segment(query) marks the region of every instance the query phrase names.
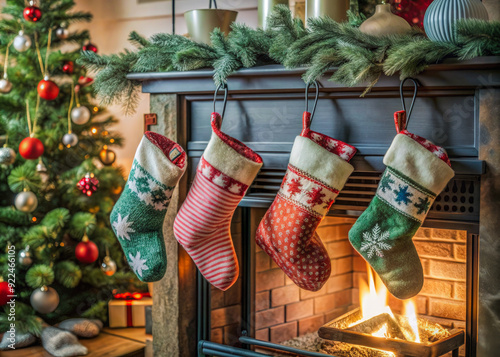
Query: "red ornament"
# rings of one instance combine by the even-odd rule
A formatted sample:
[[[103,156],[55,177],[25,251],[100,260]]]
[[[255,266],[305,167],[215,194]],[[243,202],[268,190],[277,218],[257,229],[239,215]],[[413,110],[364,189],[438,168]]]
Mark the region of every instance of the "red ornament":
[[[9,302],[11,298],[7,296],[15,294],[14,293],[14,291],[13,291],[8,283],[3,281],[1,282],[0,283],[0,306],[3,306],[7,304],[7,302]]]
[[[94,175],[93,173],[87,173],[83,178],[78,181],[77,187],[81,192],[90,197],[95,192],[96,192],[99,185],[99,181],[98,180]]]
[[[40,140],[36,138],[30,137],[26,137],[28,138],[23,139],[19,145],[19,152],[21,156],[25,159],[36,159],[40,157],[44,152],[44,146]]]
[[[88,43],[82,47],[82,50],[85,51],[93,51],[95,53],[99,52],[98,51],[97,47],[93,44],[89,42],[90,43]]]
[[[413,26],[417,26],[423,29],[423,21],[426,10],[430,4],[434,0],[392,0],[389,2],[393,5],[394,13],[399,16],[405,19],[409,24]]]
[[[25,8],[23,12],[23,17],[24,15],[25,20],[32,22],[37,22],[41,19],[42,15],[41,9],[37,7],[32,5]]]
[[[59,88],[56,83],[48,79],[48,77],[45,77],[44,79],[39,82],[37,89],[38,93],[40,97],[46,100],[52,100],[56,99],[59,93]]]
[[[82,242],[78,243],[75,249],[75,255],[78,260],[83,263],[89,264],[94,262],[98,259],[99,251],[97,245],[93,242],[89,240],[87,236],[84,236]]]
[[[74,70],[74,63],[71,61],[65,61],[63,65],[62,70],[63,72],[68,74],[72,74]]]

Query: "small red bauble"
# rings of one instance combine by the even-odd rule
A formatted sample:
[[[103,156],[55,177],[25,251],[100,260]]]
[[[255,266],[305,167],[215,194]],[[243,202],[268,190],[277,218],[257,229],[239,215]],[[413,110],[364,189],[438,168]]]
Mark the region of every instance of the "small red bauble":
[[[23,139],[19,145],[19,152],[21,156],[25,159],[37,159],[43,154],[44,150],[44,146],[40,140],[36,138],[28,137]]]
[[[74,63],[71,61],[65,61],[62,68],[63,72],[68,74],[72,74],[74,70]]]
[[[96,53],[98,52],[98,51],[97,47],[93,44],[89,42],[90,43],[88,43],[82,47],[82,50],[85,51],[92,51]]]
[[[46,100],[52,100],[56,99],[59,93],[59,88],[56,83],[48,79],[48,77],[45,77],[44,79],[39,82],[37,89],[38,93],[40,97]]]
[[[9,295],[13,295],[15,293],[14,292],[11,288],[7,282],[0,282],[0,306],[3,306],[7,304],[7,301],[8,303],[10,299]]]
[[[32,22],[37,22],[41,19],[42,15],[41,9],[36,6],[29,6],[24,9],[23,14],[25,20]]]
[[[91,241],[85,236],[82,242],[78,243],[75,250],[75,255],[78,260],[83,263],[89,264],[94,262],[98,259],[99,253],[98,247],[95,243]]]
[[[99,185],[99,181],[95,176],[93,173],[87,173],[83,178],[78,181],[77,187],[81,192],[90,197],[95,192],[96,192]]]

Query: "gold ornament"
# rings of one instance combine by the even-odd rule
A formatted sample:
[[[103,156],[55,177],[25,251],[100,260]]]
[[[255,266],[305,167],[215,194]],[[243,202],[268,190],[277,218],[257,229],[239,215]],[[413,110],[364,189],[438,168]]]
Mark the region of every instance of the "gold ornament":
[[[391,12],[391,4],[387,4],[383,1],[382,3],[377,5],[376,10],[374,15],[363,22],[360,27],[361,32],[378,37],[386,35],[399,34],[403,34],[411,30],[411,26],[407,21]]]
[[[99,158],[102,163],[107,166],[111,165],[115,162],[116,158],[116,155],[114,151],[108,149],[106,145],[105,145],[99,154]]]

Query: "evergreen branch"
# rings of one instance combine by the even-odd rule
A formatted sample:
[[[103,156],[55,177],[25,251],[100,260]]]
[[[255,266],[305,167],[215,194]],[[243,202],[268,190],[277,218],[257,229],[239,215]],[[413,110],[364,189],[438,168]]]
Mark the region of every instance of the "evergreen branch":
[[[26,275],[26,281],[27,285],[34,289],[39,288],[43,286],[48,286],[52,284],[54,280],[54,272],[50,266],[43,264],[33,265],[27,272]]]
[[[55,265],[55,273],[56,279],[59,283],[67,288],[75,288],[79,283],[82,277],[82,272],[78,266],[74,263],[70,261],[62,261]]]
[[[139,49],[140,49],[149,45],[150,43],[147,39],[140,35],[135,31],[132,31],[129,35],[129,36],[128,40],[133,44]]]

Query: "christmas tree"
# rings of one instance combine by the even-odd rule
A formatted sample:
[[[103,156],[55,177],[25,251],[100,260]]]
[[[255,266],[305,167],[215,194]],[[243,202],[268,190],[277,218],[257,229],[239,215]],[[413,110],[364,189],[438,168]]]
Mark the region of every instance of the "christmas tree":
[[[13,283],[14,287],[17,332],[38,334],[41,329],[41,318],[50,325],[73,316],[91,317],[106,320],[107,302],[116,290],[126,291],[140,284],[125,263],[122,251],[110,227],[109,214],[124,185],[123,174],[119,168],[112,166],[115,156],[111,148],[122,143],[120,136],[108,128],[118,121],[92,103],[92,80],[87,76],[85,68],[75,65],[82,51],[98,51],[90,42],[88,31],[72,31],[71,24],[92,19],[89,13],[71,11],[75,3],[71,0],[44,0],[28,4],[23,0],[7,0],[0,22],[0,52],[3,56],[1,70],[4,75],[0,82],[0,148],[0,203],[0,281],[0,315],[0,333],[10,329],[11,306],[7,305],[9,289],[8,283]]]

